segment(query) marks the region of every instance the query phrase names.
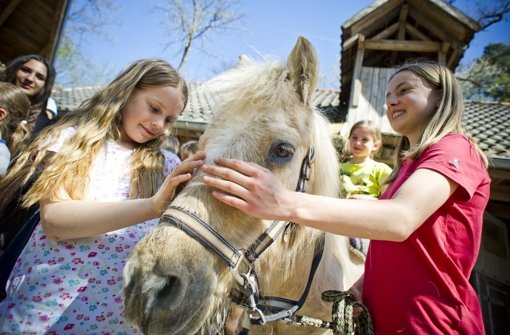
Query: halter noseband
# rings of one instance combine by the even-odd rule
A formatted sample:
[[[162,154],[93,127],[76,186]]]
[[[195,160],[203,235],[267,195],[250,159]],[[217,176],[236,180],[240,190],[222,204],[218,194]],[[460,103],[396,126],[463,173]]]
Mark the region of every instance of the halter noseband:
[[[311,271],[305,291],[298,302],[276,297],[259,297],[259,291],[257,279],[254,270],[254,263],[259,257],[287,228],[292,223],[283,221],[273,221],[269,227],[245,250],[237,248],[230,243],[213,227],[196,215],[181,207],[169,206],[161,218],[160,222],[166,222],[174,225],[198,241],[204,246],[212,251],[229,266],[238,285],[230,294],[231,300],[249,311],[251,319],[260,324],[289,317],[295,313],[304,303],[316,269],[322,255],[322,240],[316,250]],[[304,192],[305,182],[310,179],[311,166],[314,160],[315,152],[312,146],[302,161],[300,173],[296,188],[297,192]],[[259,305],[259,298],[263,304]],[[270,311],[269,315],[264,313]]]

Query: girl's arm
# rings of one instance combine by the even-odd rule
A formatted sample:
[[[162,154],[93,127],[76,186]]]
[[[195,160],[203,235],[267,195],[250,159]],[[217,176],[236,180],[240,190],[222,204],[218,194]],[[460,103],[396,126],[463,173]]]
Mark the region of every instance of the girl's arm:
[[[291,221],[336,234],[372,239],[396,241],[403,241],[413,232],[431,215],[446,202],[449,197],[456,189],[458,185],[441,174],[427,169],[417,169],[400,188],[392,199],[378,200],[348,200],[296,192],[285,189],[271,172],[253,163],[227,159],[216,159],[217,166],[205,165],[201,168],[211,176],[204,176],[204,183],[219,190],[212,193],[217,199],[250,215],[266,219]]]
[[[188,181],[191,177],[193,170],[202,166],[205,153],[201,153],[185,161],[167,176],[164,182],[155,195],[149,198],[110,202],[102,202],[78,200],[72,200],[66,192],[62,190],[57,200],[48,198],[40,200],[41,223],[45,233],[51,240],[62,240],[89,237],[127,227],[151,219],[160,217],[170,202],[174,197],[177,186]]]

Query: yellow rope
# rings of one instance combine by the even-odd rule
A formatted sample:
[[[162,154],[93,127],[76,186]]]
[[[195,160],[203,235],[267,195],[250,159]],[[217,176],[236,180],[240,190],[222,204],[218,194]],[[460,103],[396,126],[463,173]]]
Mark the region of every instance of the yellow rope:
[[[352,294],[346,291],[329,290],[322,293],[322,300],[333,303],[332,310],[332,320],[331,322],[311,317],[298,315],[292,316],[290,323],[297,326],[306,327],[311,327],[327,329],[331,329],[334,335],[374,335],[374,330],[369,312],[365,306],[356,300]],[[362,307],[362,313],[357,318],[353,318],[353,311],[356,306]]]
[[[332,312],[332,321],[330,325],[334,335],[348,335],[352,334],[367,335],[373,335],[374,333],[372,322],[368,309],[364,305],[357,301],[351,293],[344,291],[329,290],[322,293],[322,298],[324,301],[333,303]],[[353,311],[356,306],[362,307],[362,314],[355,319],[353,317]]]

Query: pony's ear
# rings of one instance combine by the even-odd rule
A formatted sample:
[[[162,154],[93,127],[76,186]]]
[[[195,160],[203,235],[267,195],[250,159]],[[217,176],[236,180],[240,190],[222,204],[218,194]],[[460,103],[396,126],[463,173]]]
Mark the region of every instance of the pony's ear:
[[[315,49],[309,41],[301,35],[297,41],[297,42],[289,56],[288,60],[289,76],[301,100],[305,104],[311,104],[312,96],[317,84],[319,72],[318,60]]]

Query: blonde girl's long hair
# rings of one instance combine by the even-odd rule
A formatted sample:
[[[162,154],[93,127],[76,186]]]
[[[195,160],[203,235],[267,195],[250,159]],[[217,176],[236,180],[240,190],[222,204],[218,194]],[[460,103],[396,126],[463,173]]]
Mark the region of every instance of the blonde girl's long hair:
[[[411,159],[415,159],[419,157],[427,147],[437,142],[446,135],[452,133],[461,133],[467,135],[464,130],[462,123],[464,115],[464,101],[461,88],[457,80],[449,68],[436,62],[428,61],[407,63],[400,66],[390,78],[390,80],[397,74],[404,71],[409,71],[428,82],[435,91],[438,92],[441,98],[432,117],[427,124],[419,141],[416,146],[410,148],[408,139],[403,136],[398,146],[395,166],[392,172],[385,182],[386,183],[392,182],[396,177],[400,169],[403,158]],[[486,167],[488,166],[488,160],[486,156],[473,139],[468,137],[478,151],[480,156]]]
[[[10,83],[0,82],[0,107],[6,110],[8,114],[6,119],[0,122],[0,131],[2,138],[6,140],[8,147],[12,157],[16,156],[19,151],[24,147],[27,140],[29,140],[30,134],[26,124],[26,118],[27,118],[30,106],[30,101],[24,92],[18,87]]]
[[[65,189],[72,199],[82,199],[85,189],[89,182],[88,174],[94,159],[100,149],[105,147],[108,140],[116,140],[120,138],[121,113],[134,89],[141,89],[151,87],[170,86],[182,91],[183,110],[187,103],[188,93],[186,83],[176,70],[165,61],[157,59],[149,59],[135,62],[122,72],[108,85],[100,90],[92,97],[81,104],[78,109],[65,115],[54,125],[46,128],[20,157],[4,180],[0,181],[0,186],[10,187],[14,190],[28,181],[42,163],[45,168],[23,199],[23,206],[28,207],[36,203],[42,198],[51,198],[58,199],[60,189]],[[164,158],[159,147],[166,136],[163,135],[155,139],[139,145],[135,148],[131,163],[131,185],[130,198],[149,197],[155,193],[163,179]],[[70,127],[75,127],[75,132],[67,139],[59,152],[51,155],[46,155],[49,148],[56,143],[62,131]],[[1,199],[0,204],[0,214],[8,201]]]

